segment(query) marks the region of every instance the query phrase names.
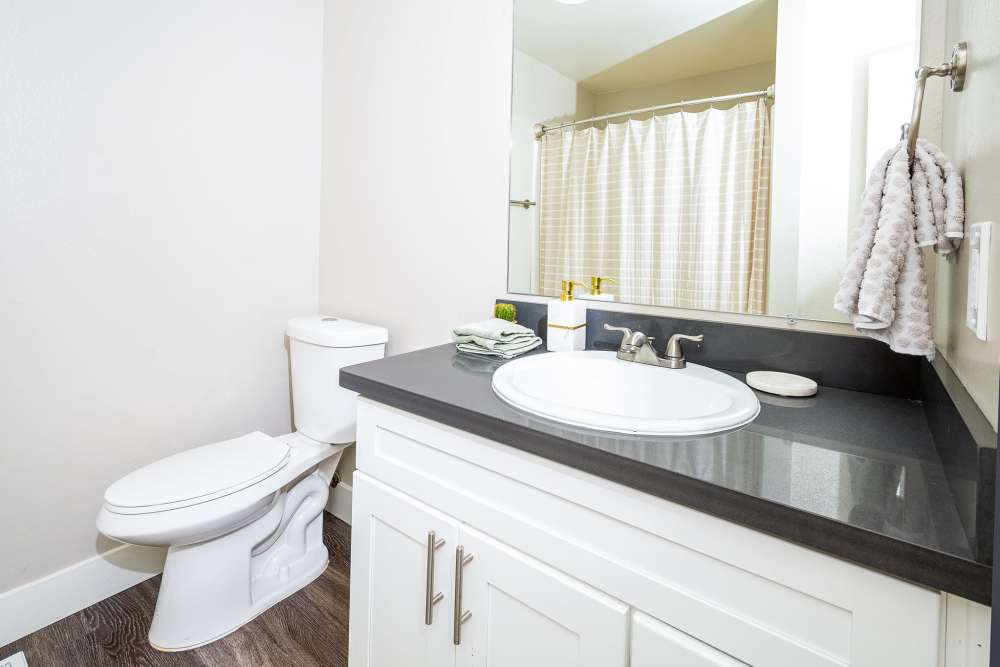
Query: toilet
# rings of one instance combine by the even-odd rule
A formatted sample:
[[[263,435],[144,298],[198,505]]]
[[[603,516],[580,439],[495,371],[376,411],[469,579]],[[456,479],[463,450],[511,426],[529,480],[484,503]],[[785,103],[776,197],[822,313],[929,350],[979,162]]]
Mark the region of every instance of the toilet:
[[[339,368],[383,357],[388,335],[386,328],[332,317],[297,317],[288,322],[294,432],[272,438],[260,432],[190,449],[146,465],[109,486],[96,522],[100,533],[129,544],[167,547],[167,557],[148,639],[155,648],[166,651],[188,650],[221,638],[317,578],[327,566],[328,554],[322,540],[322,519],[334,470],[344,449],[355,440],[356,394],[339,387]]]

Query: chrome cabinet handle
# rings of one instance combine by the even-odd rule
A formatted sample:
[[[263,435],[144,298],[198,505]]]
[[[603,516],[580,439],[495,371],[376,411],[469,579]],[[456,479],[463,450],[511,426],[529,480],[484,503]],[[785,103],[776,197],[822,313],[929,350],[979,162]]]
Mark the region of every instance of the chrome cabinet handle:
[[[444,598],[443,592],[433,593],[434,585],[435,551],[446,543],[444,539],[437,539],[434,531],[430,531],[427,536],[426,555],[425,604],[425,625],[431,625],[433,621],[433,606]]]
[[[460,645],[461,641],[461,625],[471,617],[471,611],[462,612],[463,582],[463,567],[473,560],[474,556],[472,553],[466,555],[462,546],[456,548],[454,591],[455,590],[453,629],[453,642],[455,646]]]

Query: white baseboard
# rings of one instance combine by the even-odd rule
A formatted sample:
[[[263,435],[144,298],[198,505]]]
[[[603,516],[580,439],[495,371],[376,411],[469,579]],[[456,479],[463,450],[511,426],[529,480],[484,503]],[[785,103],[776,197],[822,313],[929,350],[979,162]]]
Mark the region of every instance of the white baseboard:
[[[166,552],[164,548],[143,547],[123,544],[103,554],[92,557],[22,586],[0,594],[0,647],[8,644],[50,624],[146,580],[162,572]]]
[[[166,553],[165,549],[123,544],[103,554],[80,562],[42,578],[0,594],[0,646],[4,646],[46,626],[161,573]],[[349,484],[341,483],[332,489],[325,510],[347,523],[351,524],[352,489]]]
[[[337,486],[332,488],[326,506],[326,511],[340,519],[349,525],[351,524],[352,498],[352,486],[341,481]]]

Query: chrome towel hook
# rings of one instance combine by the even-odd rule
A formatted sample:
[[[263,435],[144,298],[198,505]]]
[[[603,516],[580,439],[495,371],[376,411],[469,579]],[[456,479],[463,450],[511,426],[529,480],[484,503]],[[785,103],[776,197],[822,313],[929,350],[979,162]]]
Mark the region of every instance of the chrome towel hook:
[[[964,89],[968,62],[968,48],[966,42],[959,42],[953,48],[950,61],[937,66],[920,66],[915,73],[916,82],[910,123],[903,126],[903,132],[906,140],[909,159],[911,164],[914,159],[916,145],[920,124],[925,85],[928,77],[950,77],[950,87],[953,92],[960,92]]]

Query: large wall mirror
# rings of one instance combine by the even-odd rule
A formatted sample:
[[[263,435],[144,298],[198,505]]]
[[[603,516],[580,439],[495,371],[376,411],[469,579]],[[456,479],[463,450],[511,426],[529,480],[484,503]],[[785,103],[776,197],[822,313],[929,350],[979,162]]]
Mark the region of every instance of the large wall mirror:
[[[919,54],[920,0],[519,0],[515,0],[509,254],[509,291],[557,297],[561,279],[578,280],[577,296],[631,303],[844,322],[832,305],[848,250],[867,175],[883,151],[900,140],[900,124],[909,118],[913,77]],[[598,294],[590,294],[595,277],[603,279]]]

